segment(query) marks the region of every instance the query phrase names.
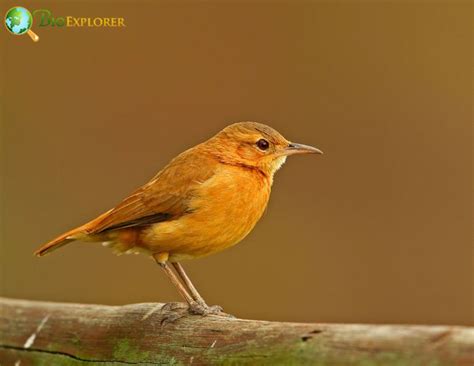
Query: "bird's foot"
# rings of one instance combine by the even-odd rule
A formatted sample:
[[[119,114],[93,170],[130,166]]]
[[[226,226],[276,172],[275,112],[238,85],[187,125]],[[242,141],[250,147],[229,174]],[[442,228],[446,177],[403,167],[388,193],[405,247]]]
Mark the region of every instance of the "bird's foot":
[[[203,303],[193,302],[195,303],[190,304],[188,310],[190,314],[195,315],[207,316],[208,315],[214,315],[226,317],[235,317],[232,315],[228,314],[224,312],[222,307],[218,305],[208,306],[207,304]]]
[[[161,313],[166,312],[174,312],[174,311],[187,309],[187,307],[186,303],[180,302],[168,302],[170,303],[166,303],[161,307],[160,311]]]
[[[173,323],[178,320],[184,317],[188,314],[187,310],[188,308],[185,303],[175,302],[171,302],[163,305],[159,312],[163,314],[161,321],[161,326],[165,326],[165,325]]]
[[[208,306],[207,304],[198,302],[197,301],[192,303],[188,306],[187,304],[179,302],[172,302],[164,304],[160,310],[161,315],[162,313],[161,326],[173,323],[182,318],[190,314],[204,316],[213,315],[231,318],[235,318],[233,315],[223,312],[223,308],[218,305]]]
[[[211,306],[207,306],[211,314],[213,314],[217,315],[221,313],[223,313],[223,308],[221,306],[217,305],[213,305]]]

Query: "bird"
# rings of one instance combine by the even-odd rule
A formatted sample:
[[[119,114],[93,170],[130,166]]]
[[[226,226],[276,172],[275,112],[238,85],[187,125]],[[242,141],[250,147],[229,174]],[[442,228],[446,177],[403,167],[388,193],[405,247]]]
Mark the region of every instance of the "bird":
[[[88,222],[61,235],[40,247],[34,254],[41,257],[74,241],[89,242],[101,242],[106,246],[111,247],[116,254],[142,253],[154,259],[186,302],[188,312],[196,315],[225,314],[219,305],[209,306],[189,278],[180,262],[213,254],[233,246],[246,237],[265,212],[268,203],[275,174],[285,162],[288,156],[298,154],[323,154],[318,148],[289,141],[273,128],[259,122],[238,122],[227,126],[211,138],[181,153],[173,159],[147,183],[136,190],[116,206]]]

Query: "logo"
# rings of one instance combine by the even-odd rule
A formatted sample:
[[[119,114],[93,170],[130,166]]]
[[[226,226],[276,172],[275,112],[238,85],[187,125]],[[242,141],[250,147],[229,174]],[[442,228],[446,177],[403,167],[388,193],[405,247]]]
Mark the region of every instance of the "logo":
[[[54,17],[50,9],[37,9],[33,11],[33,15],[28,9],[20,6],[16,6],[7,11],[5,17],[5,25],[8,31],[15,35],[19,35],[28,34],[34,42],[39,42],[39,36],[31,30],[33,23],[33,16],[37,19],[39,27],[70,28],[115,28],[126,27],[124,18],[120,17],[85,17],[63,16]]]
[[[8,10],[5,16],[5,26],[9,32],[15,35],[22,35],[26,33],[30,36],[34,42],[40,41],[38,35],[31,30],[33,22],[33,17],[29,11],[26,8],[17,6],[12,8]]]

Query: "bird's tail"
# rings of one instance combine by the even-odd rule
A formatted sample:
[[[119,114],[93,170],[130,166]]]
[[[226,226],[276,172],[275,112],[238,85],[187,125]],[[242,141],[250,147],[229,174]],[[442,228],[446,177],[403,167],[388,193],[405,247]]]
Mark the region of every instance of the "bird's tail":
[[[34,252],[34,255],[40,257],[45,255],[73,241],[78,240],[95,241],[102,240],[103,236],[97,235],[97,224],[100,224],[104,218],[108,216],[112,210],[110,210],[92,220],[82,225],[63,234],[42,246]]]
[[[34,254],[39,257],[43,256],[61,247],[86,235],[84,231],[84,225],[77,228],[71,230],[65,233],[45,244],[35,251]]]

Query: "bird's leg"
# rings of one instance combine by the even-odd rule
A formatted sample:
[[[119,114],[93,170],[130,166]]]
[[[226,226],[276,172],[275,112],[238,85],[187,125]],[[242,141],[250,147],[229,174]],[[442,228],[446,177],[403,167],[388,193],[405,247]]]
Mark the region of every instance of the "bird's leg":
[[[180,263],[176,262],[172,263],[175,269],[179,276],[186,286],[194,300],[195,300],[201,305],[206,307],[208,306],[191,281],[189,277],[188,277]]]
[[[168,253],[159,253],[152,256],[160,266],[181,295],[189,305],[189,310],[192,314],[205,315],[210,314],[209,308],[200,304],[196,301],[191,296],[172,270],[167,263],[168,257]]]
[[[218,305],[208,306],[205,301],[199,293],[184,270],[181,264],[177,262],[172,262],[174,267],[179,276],[186,286],[194,300],[200,305],[208,309],[212,314],[228,315],[222,312],[222,307]]]

